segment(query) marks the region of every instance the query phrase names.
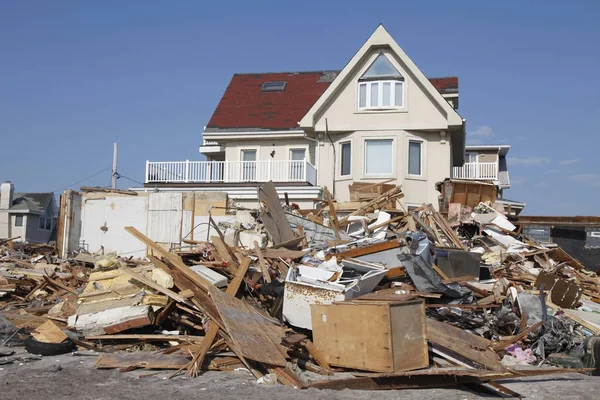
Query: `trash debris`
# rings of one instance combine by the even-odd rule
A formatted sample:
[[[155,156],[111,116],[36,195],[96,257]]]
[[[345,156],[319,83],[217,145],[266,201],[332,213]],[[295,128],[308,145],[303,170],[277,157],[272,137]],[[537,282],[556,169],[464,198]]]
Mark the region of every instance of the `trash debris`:
[[[271,181],[258,188],[260,208],[234,210],[235,222],[217,224],[211,217],[211,241],[186,240],[187,247],[169,249],[130,226],[124,229],[147,248],[147,258],[80,253],[60,259],[52,247],[3,242],[0,246],[0,345],[62,345],[99,355],[96,368],[140,369],[173,369],[173,376],[185,372],[192,378],[206,370],[230,371],[243,369],[251,372],[259,384],[338,389],[387,389],[457,385],[464,381],[495,384],[496,380],[597,368],[600,327],[600,277],[558,247],[547,247],[523,235],[494,203],[496,194],[493,184],[443,182],[440,211],[427,204],[407,210],[402,203],[402,189],[387,182],[375,184],[351,184],[349,203],[338,203],[328,191],[313,209],[304,210],[281,200]],[[316,373],[322,380],[306,379],[303,370]],[[352,372],[355,376],[339,378],[341,372]],[[5,352],[3,357],[7,364],[13,353]],[[525,364],[531,366],[526,371],[516,368]]]

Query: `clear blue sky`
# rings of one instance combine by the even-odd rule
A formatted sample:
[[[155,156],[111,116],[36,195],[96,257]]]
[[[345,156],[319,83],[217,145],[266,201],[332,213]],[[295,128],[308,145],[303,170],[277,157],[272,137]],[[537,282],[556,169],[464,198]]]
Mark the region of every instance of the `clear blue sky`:
[[[0,125],[1,135],[0,180],[12,180],[18,191],[55,191],[107,168],[111,162],[113,141],[120,144],[119,173],[142,182],[146,160],[167,161],[200,159],[201,133],[234,72],[341,69],[381,22],[427,76],[460,76],[460,113],[466,119],[471,143],[509,143],[512,187],[504,197],[527,202],[526,214],[600,215],[600,178],[598,120],[600,113],[600,2],[596,1],[386,1],[370,2],[349,0],[343,2],[313,1],[26,1],[0,2]],[[110,183],[110,173],[105,171],[82,184],[106,186]],[[140,186],[121,178],[118,187]]]

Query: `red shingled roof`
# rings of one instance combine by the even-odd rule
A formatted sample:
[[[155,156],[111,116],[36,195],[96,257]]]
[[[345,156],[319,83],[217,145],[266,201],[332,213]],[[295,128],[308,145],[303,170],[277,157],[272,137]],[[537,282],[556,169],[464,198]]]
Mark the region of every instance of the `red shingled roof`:
[[[314,72],[280,73],[235,74],[232,78],[216,109],[206,127],[206,131],[259,129],[270,130],[288,130],[298,127],[298,122],[302,119],[331,83],[333,78],[337,75],[337,71],[320,71]],[[458,92],[458,77],[429,79],[440,93]],[[263,82],[288,81],[283,92],[262,92]]]

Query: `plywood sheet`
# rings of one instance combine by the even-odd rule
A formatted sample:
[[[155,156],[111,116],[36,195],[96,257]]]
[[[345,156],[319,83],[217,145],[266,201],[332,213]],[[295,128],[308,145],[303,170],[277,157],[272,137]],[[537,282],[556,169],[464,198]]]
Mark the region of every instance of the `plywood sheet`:
[[[392,342],[393,358],[396,371],[424,368],[429,367],[429,359],[426,332],[426,326],[425,307],[424,302],[420,301],[409,304],[397,304],[390,307],[391,318]]]
[[[477,364],[485,367],[491,370],[501,371],[505,369],[500,362],[500,358],[497,353],[490,349],[492,345],[490,341],[486,339],[446,323],[427,318],[427,339],[434,344],[450,350],[467,359]]]
[[[389,306],[385,304],[378,305],[368,304],[361,305],[353,303],[353,305],[340,304],[311,306],[313,337],[316,347],[330,365],[379,372],[392,372],[394,368],[391,348],[392,346],[389,312]]]
[[[284,349],[280,344],[285,332],[282,328],[273,324],[257,312],[253,307],[238,299],[223,292],[215,287],[210,287],[209,292],[229,335],[236,346],[240,354],[245,358],[259,362],[282,367],[286,367],[286,354]]]
[[[422,302],[398,303],[361,301],[363,302],[346,302],[330,305],[311,305],[314,343],[327,362],[332,365],[378,372],[395,372],[426,367],[428,366],[428,359],[425,326],[425,316]]]

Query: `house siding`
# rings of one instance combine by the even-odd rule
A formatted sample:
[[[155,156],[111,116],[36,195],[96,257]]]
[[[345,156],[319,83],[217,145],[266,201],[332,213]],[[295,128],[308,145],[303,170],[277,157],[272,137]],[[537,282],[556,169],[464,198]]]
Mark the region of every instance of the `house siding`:
[[[20,237],[19,241],[25,241],[26,227],[29,220],[32,216],[24,214],[9,214],[10,228],[7,232],[6,237]],[[15,220],[17,215],[23,215],[23,226],[19,227],[15,226]]]
[[[39,220],[40,216],[32,214],[28,214],[27,217],[27,225],[26,232],[27,236],[26,238],[28,242],[33,243],[47,243],[52,233],[52,229],[50,231],[39,229]]]

